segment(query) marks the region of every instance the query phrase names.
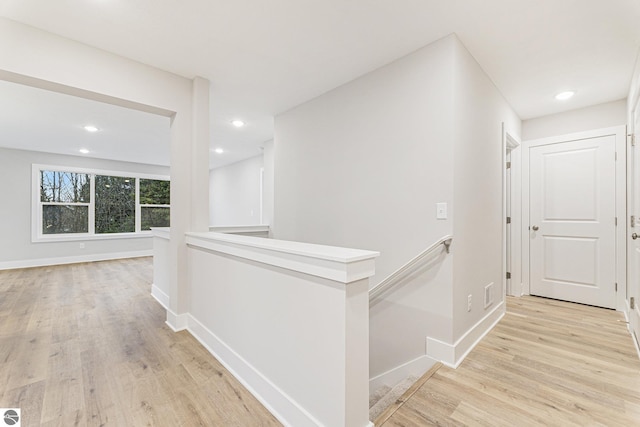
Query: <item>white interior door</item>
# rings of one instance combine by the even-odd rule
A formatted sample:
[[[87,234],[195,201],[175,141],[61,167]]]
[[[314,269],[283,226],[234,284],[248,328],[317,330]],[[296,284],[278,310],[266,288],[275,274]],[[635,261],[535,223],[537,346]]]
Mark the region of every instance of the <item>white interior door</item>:
[[[640,97],[634,109],[634,119],[631,127],[635,140],[635,145],[630,146],[628,154],[628,174],[629,178],[628,187],[628,200],[629,214],[634,217],[634,221],[630,224],[629,231],[632,237],[627,239],[628,245],[627,251],[628,255],[628,269],[627,292],[628,303],[633,298],[634,303],[632,308],[630,303],[629,316],[630,328],[637,341],[640,339],[640,309],[638,305],[640,294],[640,236],[640,227],[638,223],[640,212],[640,149],[637,144],[640,142]]]
[[[529,155],[530,163],[529,200],[530,218],[530,294],[610,308],[616,308],[615,273],[616,269],[615,246],[615,209],[616,205],[615,170],[615,136],[604,136],[531,147]]]

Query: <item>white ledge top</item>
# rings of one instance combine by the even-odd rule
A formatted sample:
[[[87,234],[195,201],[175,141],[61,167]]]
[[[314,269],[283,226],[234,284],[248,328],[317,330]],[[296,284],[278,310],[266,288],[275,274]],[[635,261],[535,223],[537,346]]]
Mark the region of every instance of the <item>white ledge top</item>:
[[[232,226],[210,226],[209,229],[210,232],[225,233],[233,233],[231,234],[240,233],[263,232],[269,232],[269,225],[263,225],[254,225]]]
[[[186,232],[186,236],[198,239],[204,241],[213,241],[231,243],[238,245],[263,249],[279,252],[332,261],[347,263],[376,258],[381,254],[379,252],[330,246],[291,241],[279,240],[213,232]],[[194,241],[190,240],[189,244],[194,245]]]
[[[158,237],[166,239],[170,239],[170,228],[168,227],[152,227],[151,230],[154,237]]]
[[[187,232],[186,237],[186,244],[192,248],[226,254],[293,271],[347,284],[373,276],[375,272],[375,257],[380,256],[378,252],[344,248],[281,240],[268,239],[257,237],[209,232]]]

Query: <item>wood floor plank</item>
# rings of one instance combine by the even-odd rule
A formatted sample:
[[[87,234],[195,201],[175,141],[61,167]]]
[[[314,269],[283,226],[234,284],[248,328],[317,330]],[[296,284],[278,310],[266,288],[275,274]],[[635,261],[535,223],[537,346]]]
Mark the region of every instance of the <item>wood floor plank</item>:
[[[0,407],[21,407],[23,426],[231,426],[280,426],[279,422],[200,344],[187,332],[174,333],[165,325],[166,311],[149,295],[153,269],[151,257],[16,270],[0,271]]]
[[[402,426],[406,427],[436,425],[497,426],[596,426],[640,426],[640,361],[621,313],[610,310],[535,297],[507,298],[507,314],[491,332],[482,340],[457,369],[443,367],[419,388],[382,426]]]

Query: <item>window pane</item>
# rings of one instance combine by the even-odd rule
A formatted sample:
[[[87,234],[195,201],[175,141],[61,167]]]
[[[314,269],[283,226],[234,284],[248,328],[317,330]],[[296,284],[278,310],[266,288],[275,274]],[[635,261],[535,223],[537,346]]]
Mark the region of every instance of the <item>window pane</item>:
[[[89,203],[90,194],[89,175],[85,174],[67,172],[53,171],[40,171],[40,182],[41,202],[48,202],[77,203]]]
[[[141,207],[141,230],[150,230],[151,227],[170,227],[170,208],[162,207]]]
[[[88,233],[88,206],[62,205],[43,205],[43,234],[85,233]]]
[[[96,175],[95,180],[95,231],[97,234],[106,233],[112,233],[135,232],[135,179],[133,178],[106,176]]]
[[[140,204],[163,205],[170,205],[170,182],[161,180],[140,179]]]

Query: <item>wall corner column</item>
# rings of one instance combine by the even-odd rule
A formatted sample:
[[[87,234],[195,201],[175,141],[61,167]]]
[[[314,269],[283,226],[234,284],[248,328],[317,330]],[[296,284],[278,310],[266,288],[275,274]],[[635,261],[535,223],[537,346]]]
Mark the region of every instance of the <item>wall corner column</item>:
[[[193,80],[192,95],[192,122],[193,134],[191,150],[192,155],[191,198],[191,227],[189,231],[200,232],[205,232],[209,230],[209,159],[210,129],[210,84],[207,79],[196,76]]]
[[[169,307],[167,311],[167,324],[176,331],[185,329],[188,310],[188,266],[185,233],[192,231],[208,231],[209,192],[208,188],[209,162],[209,81],[201,77],[196,77],[191,82],[190,96],[186,97],[183,108],[171,118],[171,208],[169,286]]]

